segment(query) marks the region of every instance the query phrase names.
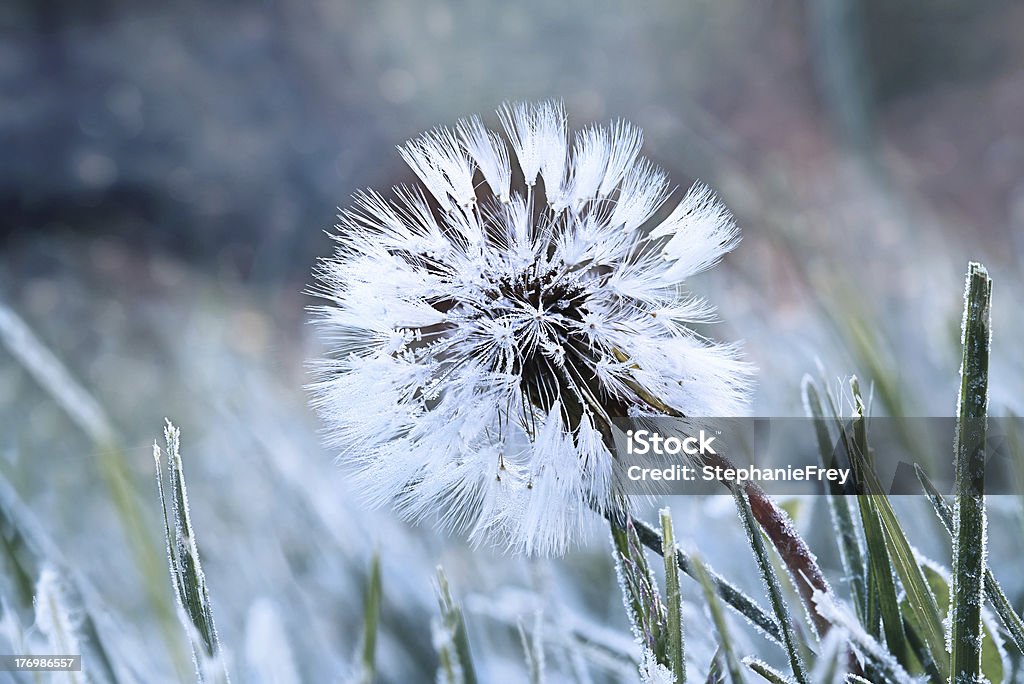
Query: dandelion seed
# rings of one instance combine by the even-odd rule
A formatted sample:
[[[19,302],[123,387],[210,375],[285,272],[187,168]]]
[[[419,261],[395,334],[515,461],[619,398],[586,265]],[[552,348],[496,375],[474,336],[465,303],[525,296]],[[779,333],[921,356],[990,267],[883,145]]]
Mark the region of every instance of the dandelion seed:
[[[508,141],[475,118],[457,123],[456,132],[439,128],[399,148],[425,188],[399,188],[392,200],[364,192],[340,218],[336,254],[319,265],[314,293],[327,301],[315,310],[331,351],[319,365],[313,402],[330,428],[329,434],[372,504],[391,504],[409,519],[436,518],[444,528],[467,530],[474,543],[489,542],[534,555],[563,553],[596,513],[621,512],[625,505],[613,484],[609,443],[613,416],[657,416],[665,407],[688,416],[730,416],[744,410],[751,373],[734,346],[713,344],[687,326],[711,318],[710,306],[683,293],[684,279],[713,265],[739,238],[730,215],[702,185],[692,189],[661,225],[648,225],[669,196],[667,176],[638,154],[642,135],[626,123],[585,129],[570,149],[565,114],[560,104],[512,105],[499,112]],[[511,184],[512,160],[518,165],[525,188]]]

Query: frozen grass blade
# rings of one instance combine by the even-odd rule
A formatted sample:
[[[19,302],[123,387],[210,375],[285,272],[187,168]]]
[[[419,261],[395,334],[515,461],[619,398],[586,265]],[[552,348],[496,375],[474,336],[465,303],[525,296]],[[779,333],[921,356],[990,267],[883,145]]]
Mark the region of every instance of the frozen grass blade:
[[[786,651],[795,680],[801,684],[809,684],[809,679],[803,660],[788,606],[782,593],[782,589],[761,535],[760,529],[753,515],[746,493],[742,487],[733,485],[732,489],[741,520],[756,561],[778,623],[781,629],[782,641]]]
[[[368,580],[365,600],[363,642],[361,652],[362,671],[359,681],[365,684],[370,684],[375,681],[376,665],[376,646],[381,596],[382,592],[380,562],[379,552],[375,552],[371,562],[370,574]]]
[[[954,549],[954,571],[950,610],[952,635],[951,672],[953,682],[975,682],[981,674],[982,632],[981,614],[986,558],[986,513],[984,497],[986,424],[988,399],[988,360],[991,341],[990,328],[992,282],[983,265],[971,262],[968,271],[962,332],[963,353],[955,446],[955,493],[953,545]]]
[[[1024,654],[1024,622],[1013,607],[990,568],[986,567],[985,572],[985,594],[1008,634],[1020,652]],[[924,489],[939,519],[952,538],[954,528],[954,517],[953,508],[943,500],[942,496],[920,466],[915,465],[916,474]]]
[[[906,664],[909,660],[909,651],[887,543],[879,515],[875,495],[858,496],[858,502],[864,534],[869,576],[867,588],[866,620],[862,619],[869,633],[879,638],[878,626],[880,621],[887,648],[900,662]],[[852,424],[852,451],[858,455],[855,461],[858,469],[871,467],[867,438],[865,408],[856,378],[851,378],[851,387],[856,414]]]
[[[438,565],[436,573],[440,618],[434,621],[433,630],[434,643],[439,659],[438,682],[449,684],[475,684],[477,680],[471,656],[464,619],[461,609],[452,597],[447,578],[442,567]]]
[[[90,680],[97,684],[113,684],[118,681],[111,657],[100,635],[73,571],[69,570],[58,548],[33,517],[6,480],[0,475],[0,595],[3,599],[5,611],[10,610],[13,618],[29,624],[34,613],[34,599],[36,595],[36,578],[41,578],[46,570],[60,575],[61,600],[68,611],[75,616],[75,630],[83,659],[83,668],[88,667]]]
[[[896,588],[884,534],[874,506],[868,496],[860,497],[861,514],[864,527],[870,572],[868,586],[868,591],[871,599],[868,605],[866,624],[869,632],[874,636],[879,637],[878,626],[880,618],[886,644],[891,652],[902,662],[906,662],[907,646]]]
[[[686,678],[685,655],[682,619],[682,610],[679,568],[675,561],[675,550],[676,546],[670,510],[666,508],[659,511],[662,530],[663,554],[666,583],[666,597],[668,612],[667,634],[670,669],[675,676],[677,684],[685,684]]]
[[[706,571],[717,593],[724,603],[730,606],[760,632],[776,643],[782,645],[782,633],[776,621],[750,597],[712,569],[705,566]],[[663,554],[663,546],[661,536],[656,529],[641,520],[633,519],[632,522],[639,540],[643,545],[659,554]],[[676,562],[681,571],[698,580],[692,560],[681,549],[676,548]]]
[[[858,413],[851,426],[841,426],[843,438],[854,469],[854,476],[861,493],[858,497],[862,514],[862,524],[866,529],[875,515],[884,534],[885,544],[890,563],[901,583],[908,599],[905,604],[908,613],[903,616],[916,630],[927,654],[925,668],[934,667],[942,679],[948,676],[949,659],[946,650],[942,619],[934,596],[918,563],[913,550],[870,462],[866,434],[866,425],[863,410],[864,404],[855,381],[851,386]],[[876,541],[867,548],[869,559],[877,545]]]
[[[644,550],[632,521],[628,518],[624,527],[612,525],[612,537],[615,548],[616,570],[636,640],[643,648],[644,656],[641,668],[671,667],[669,652],[670,646],[667,636],[668,610],[661,600],[653,572],[647,561]]]
[[[229,681],[214,622],[208,589],[202,569],[191,519],[180,451],[180,431],[167,420],[164,432],[167,449],[167,466],[168,490],[165,491],[160,447],[154,442],[153,452],[156,468],[157,488],[164,520],[167,555],[172,582],[184,626],[192,646],[194,663],[198,681]]]
[[[517,627],[526,661],[530,684],[543,684],[544,678],[545,657],[543,640],[541,636],[543,627],[543,614],[538,610],[535,614],[534,624],[532,634],[528,634],[521,620],[517,623]]]
[[[868,633],[854,615],[831,595],[820,592],[814,596],[817,611],[834,626],[843,630],[848,636],[850,643],[863,658],[877,676],[878,680],[887,684],[914,684],[914,680],[903,666],[887,649]]]
[[[997,638],[997,627],[989,614],[983,614],[983,643],[982,650],[981,671],[988,682],[1004,682],[1004,654],[1001,642]],[[952,579],[950,571],[939,564],[919,555],[919,561],[934,596],[939,605],[948,608],[943,618],[948,618],[948,609],[950,605],[950,587]],[[932,679],[938,679],[938,675],[933,675]]]
[[[836,532],[842,565],[858,616],[862,621],[866,621],[867,599],[865,581],[867,574],[863,556],[862,539],[856,526],[848,497],[827,490],[825,494],[834,528]],[[833,455],[833,443],[830,437],[817,388],[811,376],[804,376],[802,390],[805,408],[814,422],[822,467],[830,467]]]
[[[741,668],[732,645],[732,640],[724,612],[722,611],[718,596],[709,574],[700,558],[693,556],[691,560],[696,577],[703,589],[705,600],[708,606],[712,621],[718,633],[718,643],[721,659],[724,659],[731,681],[735,684],[741,684],[744,680]]]
[[[74,377],[70,371],[15,312],[0,302],[0,342],[66,414],[91,440],[97,457],[97,466],[117,511],[148,599],[156,614],[168,646],[175,655],[174,663],[184,675],[184,663],[180,656],[180,645],[171,606],[164,587],[157,579],[161,573],[159,560],[161,555],[146,526],[138,491],[134,486],[113,424],[103,407]]]
[[[724,684],[725,680],[725,673],[722,668],[722,656],[721,647],[719,646],[713,655],[708,670],[708,674],[705,680],[705,684]]]
[[[747,657],[742,660],[748,668],[757,674],[763,679],[773,684],[790,684],[787,677],[762,661],[751,657]]]

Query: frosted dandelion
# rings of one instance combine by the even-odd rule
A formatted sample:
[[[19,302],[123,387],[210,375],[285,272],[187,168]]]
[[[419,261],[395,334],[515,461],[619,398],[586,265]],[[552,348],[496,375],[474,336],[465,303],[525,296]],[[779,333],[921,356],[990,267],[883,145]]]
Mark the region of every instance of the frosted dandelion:
[[[539,554],[562,553],[595,512],[621,511],[624,505],[614,486],[610,425],[613,417],[680,413],[691,416],[732,416],[744,407],[749,371],[733,346],[716,344],[695,333],[688,325],[712,319],[712,308],[682,290],[685,279],[712,266],[739,241],[733,219],[704,185],[693,186],[659,224],[651,219],[670,197],[668,177],[640,155],[641,132],[626,123],[584,129],[569,145],[566,118],[559,104],[509,106],[499,112],[508,141],[474,118],[427,133],[399,148],[422,185],[396,188],[391,200],[373,191],[361,193],[339,219],[336,254],[319,265],[316,293],[328,302],[316,311],[332,356],[319,364],[314,402],[371,503],[392,504],[410,519],[434,518],[447,528],[467,530],[474,541],[492,541],[516,551]]]

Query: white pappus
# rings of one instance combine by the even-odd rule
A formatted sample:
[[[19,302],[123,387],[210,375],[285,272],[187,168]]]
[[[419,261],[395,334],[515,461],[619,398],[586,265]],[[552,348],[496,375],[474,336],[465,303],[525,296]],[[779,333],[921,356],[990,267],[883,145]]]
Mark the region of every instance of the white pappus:
[[[314,294],[327,302],[313,309],[330,352],[316,367],[313,403],[327,424],[331,439],[372,504],[392,504],[409,519],[432,517],[449,529],[467,530],[473,542],[490,541],[522,553],[562,554],[594,513],[621,511],[626,506],[614,487],[609,420],[626,415],[732,416],[744,410],[752,372],[733,345],[719,345],[695,333],[688,325],[712,320],[712,307],[682,291],[683,280],[714,265],[740,238],[731,216],[706,187],[695,184],[658,225],[647,225],[670,196],[667,176],[640,155],[642,134],[627,122],[585,129],[569,144],[566,116],[559,103],[506,105],[499,113],[507,140],[475,118],[429,132],[398,149],[423,185],[396,188],[391,199],[367,190],[339,217],[336,254],[318,264]]]

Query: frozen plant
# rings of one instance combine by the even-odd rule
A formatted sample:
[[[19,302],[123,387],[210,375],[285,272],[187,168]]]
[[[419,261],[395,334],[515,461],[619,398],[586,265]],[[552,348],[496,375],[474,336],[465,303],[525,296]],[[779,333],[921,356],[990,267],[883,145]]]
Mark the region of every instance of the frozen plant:
[[[556,103],[510,105],[498,112],[509,144],[475,117],[427,133],[398,149],[422,184],[396,188],[391,199],[367,190],[339,217],[336,254],[319,265],[314,293],[328,302],[316,310],[331,353],[319,366],[314,401],[371,504],[392,504],[411,520],[435,516],[444,527],[467,530],[473,542],[489,541],[530,555],[563,553],[593,513],[621,512],[626,505],[612,478],[611,422],[614,417],[654,415],[729,416],[744,409],[751,372],[732,345],[713,344],[688,326],[712,319],[710,305],[684,293],[685,279],[714,265],[740,238],[731,216],[704,185],[693,186],[659,223],[651,220],[670,196],[668,177],[640,155],[642,134],[626,122],[583,129],[570,146],[564,110]]]

